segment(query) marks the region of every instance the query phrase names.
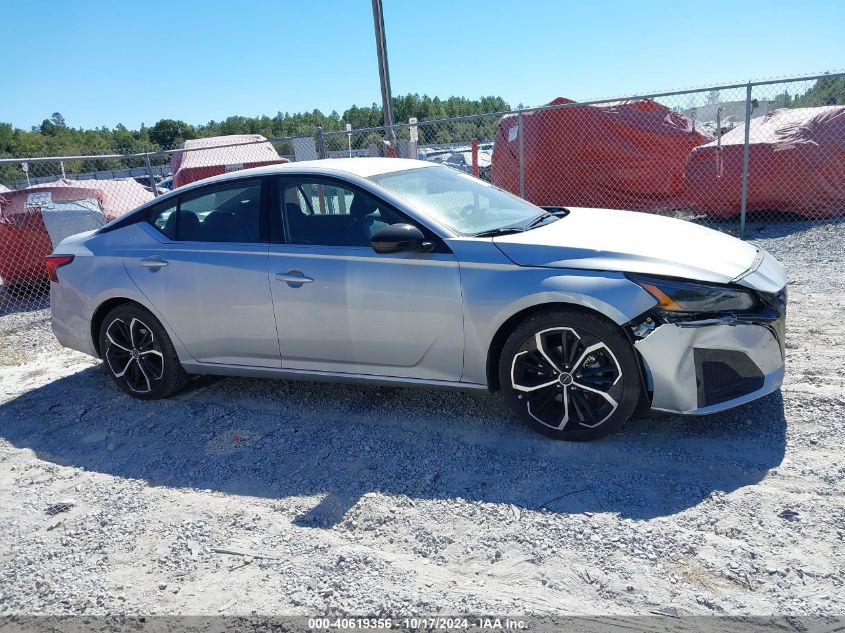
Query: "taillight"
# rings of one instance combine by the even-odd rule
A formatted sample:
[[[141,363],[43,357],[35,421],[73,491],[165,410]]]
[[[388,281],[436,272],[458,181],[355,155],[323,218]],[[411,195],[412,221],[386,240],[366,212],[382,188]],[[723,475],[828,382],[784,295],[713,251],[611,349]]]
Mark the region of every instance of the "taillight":
[[[51,282],[58,282],[57,269],[72,262],[75,256],[71,255],[50,255],[45,258],[45,264],[48,277]]]

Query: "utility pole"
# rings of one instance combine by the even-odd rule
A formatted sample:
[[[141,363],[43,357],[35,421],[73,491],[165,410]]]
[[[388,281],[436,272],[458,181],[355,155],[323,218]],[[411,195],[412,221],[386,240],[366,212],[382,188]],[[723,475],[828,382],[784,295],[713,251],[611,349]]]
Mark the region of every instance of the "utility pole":
[[[393,126],[393,121],[391,99],[391,93],[388,64],[387,53],[382,4],[382,0],[372,0],[373,15],[378,63],[383,106],[384,122],[384,126]],[[388,127],[388,136],[391,143],[395,147],[396,136],[392,127]]]

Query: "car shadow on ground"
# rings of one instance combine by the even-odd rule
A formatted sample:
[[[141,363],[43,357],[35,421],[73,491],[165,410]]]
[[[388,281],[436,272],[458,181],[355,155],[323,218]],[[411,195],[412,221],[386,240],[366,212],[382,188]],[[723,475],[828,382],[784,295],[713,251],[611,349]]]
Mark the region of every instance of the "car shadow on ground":
[[[137,401],[116,390],[99,365],[51,382],[0,405],[0,436],[16,447],[32,449],[39,459],[119,477],[144,480],[150,485],[208,490],[273,499],[307,496],[322,498],[295,523],[315,527],[332,527],[366,492],[405,495],[415,500],[456,498],[559,513],[610,512],[627,518],[646,519],[678,513],[710,497],[714,491],[728,492],[757,483],[783,460],[786,438],[785,406],[779,392],[730,412],[703,417],[655,415],[631,421],[620,433],[591,443],[556,442],[533,433],[511,418],[499,396],[481,393],[249,379],[201,379],[173,399],[151,402]]]

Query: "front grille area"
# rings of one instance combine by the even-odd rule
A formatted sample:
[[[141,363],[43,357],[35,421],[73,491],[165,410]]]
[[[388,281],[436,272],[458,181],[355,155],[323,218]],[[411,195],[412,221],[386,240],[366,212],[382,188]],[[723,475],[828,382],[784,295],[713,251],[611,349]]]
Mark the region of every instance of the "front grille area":
[[[733,350],[719,350],[694,348],[694,359],[696,370],[697,393],[698,407],[704,407],[725,402],[751,393],[763,387],[765,375],[745,353]]]

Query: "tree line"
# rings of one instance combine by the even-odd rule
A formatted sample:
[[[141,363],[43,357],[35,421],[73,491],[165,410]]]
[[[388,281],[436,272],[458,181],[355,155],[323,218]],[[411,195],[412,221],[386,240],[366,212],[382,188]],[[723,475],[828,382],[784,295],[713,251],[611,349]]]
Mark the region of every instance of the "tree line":
[[[94,129],[73,128],[58,111],[29,130],[17,129],[9,123],[0,123],[0,157],[70,156],[139,153],[174,148],[189,139],[235,134],[260,134],[266,137],[285,137],[313,135],[318,126],[326,132],[344,131],[348,123],[355,130],[382,126],[382,108],[375,103],[368,107],[351,106],[341,114],[336,111],[326,114],[317,109],[310,112],[292,113],[279,111],[276,115],[255,117],[231,116],[224,120],[195,125],[179,120],[163,119],[150,126],[142,125],[134,131],[121,124],[111,128],[104,126]],[[453,96],[446,99],[416,94],[393,97],[394,122],[403,123],[415,116],[420,122],[505,111],[511,106],[501,97],[490,96],[473,99]],[[419,139],[422,144],[464,142],[472,138],[487,141],[493,140],[499,117],[482,117],[465,121],[418,127]],[[845,77],[822,77],[802,93],[792,95],[786,90],[774,98],[776,107],[802,107],[845,104]],[[85,161],[70,161],[65,164],[66,174],[143,166],[142,160],[98,159]],[[0,165],[0,183],[17,183],[23,176],[19,165]],[[353,134],[350,140],[353,149],[365,148],[382,136],[376,132]],[[326,136],[327,150],[342,150],[348,147],[346,134]],[[56,174],[61,170],[58,164],[33,165],[32,175]],[[277,150],[283,155],[293,153],[292,143],[276,143]],[[397,130],[397,137],[408,139],[409,129],[405,127]],[[168,161],[167,155],[160,155],[154,162],[160,165]],[[718,100],[718,92],[712,98]]]
[[[255,117],[231,116],[224,120],[195,125],[179,120],[163,119],[150,126],[142,125],[134,131],[121,124],[111,129],[105,126],[94,129],[75,128],[57,111],[29,130],[18,129],[8,123],[0,123],[0,157],[70,156],[141,153],[173,148],[190,139],[236,134],[260,134],[266,137],[287,137],[313,135],[318,126],[326,132],[344,131],[348,123],[355,129],[378,127],[383,124],[382,109],[377,103],[367,107],[352,106],[341,114],[336,111],[326,114],[317,109],[310,112],[292,113],[279,111],[276,115]],[[453,96],[446,99],[409,94],[392,99],[395,123],[402,123],[413,117],[423,121],[510,110],[509,104],[500,97],[490,96],[473,99]],[[482,120],[435,126],[419,126],[420,141],[424,143],[447,143],[475,138],[491,140],[498,122],[497,117],[486,117]],[[99,159],[84,161],[69,161],[65,163],[65,173],[119,169],[142,166],[142,160]],[[19,165],[0,165],[0,182],[17,182],[24,176]],[[360,134],[352,134],[352,148],[365,148],[380,136],[374,133]],[[346,149],[348,141],[345,135],[325,138],[328,149]],[[60,170],[60,165],[32,165],[31,175],[44,175]],[[283,154],[293,154],[292,143],[276,143],[277,150]],[[408,138],[408,128],[397,133],[400,138]],[[168,161],[166,156],[160,156],[154,162],[161,164]]]
[[[788,90],[777,95],[773,100],[776,107],[798,108],[837,105],[845,105],[845,77],[840,76],[836,77],[823,77],[816,81],[807,91],[802,94],[791,95]]]

